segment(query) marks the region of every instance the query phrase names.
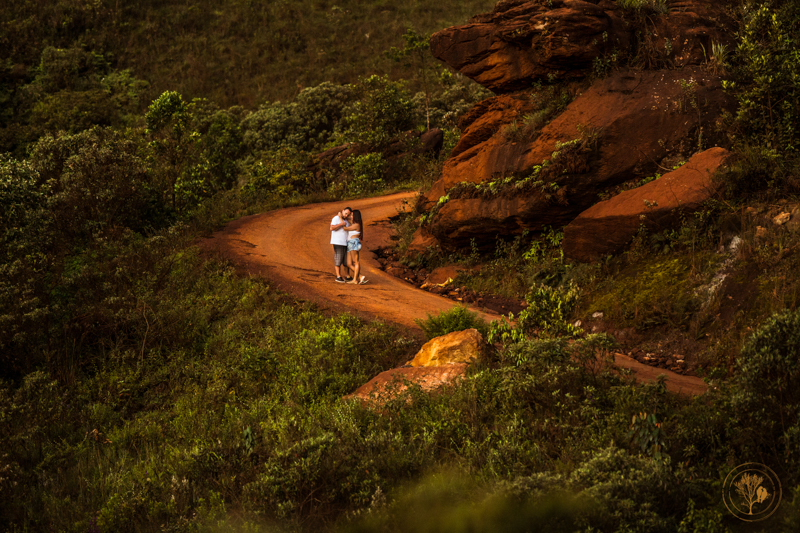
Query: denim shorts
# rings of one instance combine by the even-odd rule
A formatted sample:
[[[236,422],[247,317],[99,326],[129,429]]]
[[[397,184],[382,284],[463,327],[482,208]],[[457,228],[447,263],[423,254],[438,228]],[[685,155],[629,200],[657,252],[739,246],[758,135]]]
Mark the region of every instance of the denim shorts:
[[[348,252],[353,251],[358,251],[360,250],[362,246],[359,238],[353,238],[355,239],[348,240],[347,243],[347,250]]]

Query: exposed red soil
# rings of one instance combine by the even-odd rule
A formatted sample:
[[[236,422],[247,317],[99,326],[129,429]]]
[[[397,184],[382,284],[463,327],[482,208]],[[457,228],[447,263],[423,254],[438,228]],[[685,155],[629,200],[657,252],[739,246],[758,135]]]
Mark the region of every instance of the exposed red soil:
[[[350,207],[361,210],[365,223],[365,238],[361,256],[362,272],[370,281],[365,286],[335,283],[329,225],[334,215],[345,206],[345,202],[330,202],[283,209],[245,217],[232,222],[199,244],[205,251],[216,253],[237,265],[242,274],[264,277],[281,290],[301,299],[313,302],[328,312],[346,312],[367,318],[378,319],[401,326],[410,334],[421,337],[421,332],[415,321],[462,303],[418,289],[413,285],[384,271],[372,250],[388,247],[392,241],[392,229],[389,218],[410,207],[402,201],[413,198],[416,193],[400,193],[382,197],[347,201]],[[638,381],[653,381],[661,374],[666,374],[668,390],[685,394],[701,394],[707,386],[698,378],[647,366],[620,354],[615,354],[615,361],[618,366],[633,369]],[[488,321],[499,319],[500,315],[472,305],[473,309]]]

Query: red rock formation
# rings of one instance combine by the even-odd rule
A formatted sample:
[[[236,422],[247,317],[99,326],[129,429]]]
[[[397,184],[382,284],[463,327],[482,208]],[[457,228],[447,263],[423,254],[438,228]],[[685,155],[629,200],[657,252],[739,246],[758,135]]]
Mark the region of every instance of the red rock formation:
[[[491,244],[496,234],[515,234],[527,229],[536,231],[545,226],[563,226],[598,200],[598,194],[627,180],[643,177],[656,171],[658,163],[667,157],[689,157],[701,142],[714,142],[714,121],[731,102],[721,89],[719,79],[699,68],[694,67],[676,71],[621,71],[596,82],[568,106],[565,111],[544,128],[533,142],[510,142],[500,131],[485,141],[470,147],[445,162],[442,176],[432,187],[422,204],[429,209],[454,186],[461,182],[479,183],[506,176],[525,176],[533,167],[552,157],[557,145],[583,136],[595,136],[596,150],[570,154],[572,159],[547,180],[557,183],[559,189],[557,195],[550,189],[537,188],[489,197],[449,199],[434,218],[428,231],[446,248],[468,247],[472,238]],[[484,127],[479,116],[467,127],[466,136],[474,128]],[[489,104],[484,106],[490,116],[494,107]],[[501,120],[492,116],[489,121]]]
[[[474,105],[459,121],[459,128],[462,134],[458,142],[451,152],[450,157],[455,157],[472,147],[487,141],[500,131],[502,127],[516,121],[521,121],[526,113],[531,112],[533,107],[528,93],[519,93],[512,95],[505,95],[486,99]]]
[[[711,59],[712,43],[731,44],[733,23],[725,13],[725,3],[708,0],[670,0],[668,14],[625,12],[612,0],[506,0],[498,3],[492,12],[473,17],[468,24],[442,30],[431,37],[432,54],[500,95],[477,104],[459,122],[463,135],[443,167],[442,175],[418,205],[422,210],[441,205],[430,226],[416,236],[417,247],[439,244],[446,249],[466,248],[473,238],[484,248],[492,247],[497,234],[509,235],[550,226],[563,226],[598,201],[598,195],[623,182],[653,174],[660,164],[687,158],[700,147],[717,144],[715,121],[733,102],[724,94],[713,68],[705,68]],[[662,70],[621,70],[594,82],[558,116],[530,137],[503,129],[516,120],[519,126],[534,108],[527,95],[533,83],[584,79],[599,64],[606,64],[612,57],[627,58],[639,69],[669,68]],[[523,178],[557,151],[559,144],[581,137],[594,139],[595,150],[574,150],[543,175],[545,187],[507,190],[498,194],[448,194],[460,182],[485,184],[509,177]],[[571,81],[573,95],[578,84],[587,82]],[[443,205],[438,202],[443,197],[450,199]]]
[[[599,203],[584,211],[564,229],[563,249],[567,257],[584,262],[593,261],[605,255],[619,252],[635,235],[642,224],[654,232],[670,228],[678,222],[681,214],[688,214],[700,208],[704,202],[715,195],[716,187],[711,177],[730,154],[727,150],[717,147],[705,151],[694,156],[680,168],[642,186],[619,194],[608,200]]]
[[[629,33],[613,2],[570,0],[528,1],[506,0],[498,3],[493,12],[473,17],[467,25],[448,28],[432,35],[430,42],[433,55],[482,85],[497,93],[529,88],[536,79],[550,80],[583,77],[591,68],[595,58],[611,52],[614,48],[627,49],[629,45]]]
[[[710,59],[712,42],[727,43],[731,41],[733,25],[720,2],[693,0],[672,0],[668,14],[647,16],[637,23],[631,23],[636,18],[630,13],[625,13],[612,0],[506,0],[498,3],[492,12],[475,16],[465,25],[448,28],[435,33],[431,38],[431,50],[434,56],[496,93],[504,93],[528,88],[537,80],[547,81],[582,78],[592,71],[596,61],[609,61],[614,56],[634,56],[639,65],[649,68],[664,66],[678,67],[704,63]]]

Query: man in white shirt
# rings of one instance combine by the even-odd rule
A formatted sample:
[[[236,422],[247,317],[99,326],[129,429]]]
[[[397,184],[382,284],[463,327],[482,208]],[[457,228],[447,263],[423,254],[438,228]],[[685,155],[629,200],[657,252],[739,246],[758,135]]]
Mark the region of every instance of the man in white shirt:
[[[334,262],[336,278],[336,282],[342,283],[353,280],[349,275],[349,269],[346,264],[348,231],[346,229],[348,219],[352,210],[350,207],[345,207],[332,219],[330,227],[331,235],[331,241],[334,251]]]

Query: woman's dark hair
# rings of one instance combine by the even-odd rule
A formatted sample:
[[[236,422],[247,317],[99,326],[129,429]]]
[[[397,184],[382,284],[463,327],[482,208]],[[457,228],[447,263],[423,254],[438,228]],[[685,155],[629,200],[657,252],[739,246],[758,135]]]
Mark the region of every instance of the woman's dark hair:
[[[363,240],[364,236],[364,225],[362,221],[362,218],[360,210],[352,210],[353,220],[354,223],[358,223],[360,226],[361,240]]]

